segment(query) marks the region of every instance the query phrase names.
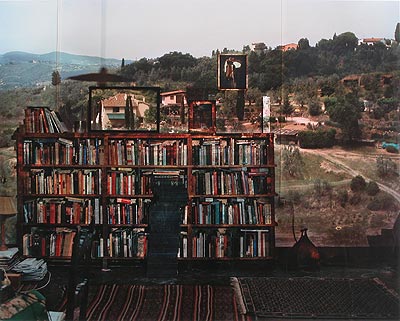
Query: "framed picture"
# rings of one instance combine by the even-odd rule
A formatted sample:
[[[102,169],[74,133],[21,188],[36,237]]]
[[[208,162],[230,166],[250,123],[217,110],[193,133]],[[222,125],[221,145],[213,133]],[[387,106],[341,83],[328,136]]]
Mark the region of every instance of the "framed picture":
[[[159,132],[160,102],[160,87],[89,87],[89,96],[88,125],[90,131],[139,131],[137,132],[150,131]]]
[[[207,132],[214,133],[216,129],[216,105],[214,100],[195,100],[193,101],[189,101],[189,131],[194,132]]]
[[[247,89],[248,85],[247,76],[247,55],[241,54],[220,54],[218,57],[218,90],[243,90]]]

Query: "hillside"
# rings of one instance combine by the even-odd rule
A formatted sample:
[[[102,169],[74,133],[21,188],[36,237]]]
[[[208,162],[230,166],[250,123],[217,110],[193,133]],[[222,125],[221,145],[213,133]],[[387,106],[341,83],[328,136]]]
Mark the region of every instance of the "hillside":
[[[282,185],[278,184],[277,189],[282,201],[276,210],[278,225],[276,230],[277,246],[292,246],[294,242],[292,230],[292,222],[294,222],[294,229],[297,237],[299,237],[300,229],[305,227],[309,229],[309,235],[316,246],[368,246],[368,236],[380,235],[383,229],[392,229],[398,216],[398,212],[400,208],[399,200],[400,196],[398,176],[381,178],[377,176],[376,163],[376,158],[380,156],[392,158],[396,162],[400,161],[398,156],[388,154],[385,150],[372,148],[356,148],[350,151],[336,146],[334,148],[322,150],[301,149],[301,153],[304,163],[302,179],[294,180],[284,175]],[[374,195],[370,195],[365,191],[352,191],[350,184],[351,179],[357,175],[363,176],[367,182],[376,181],[380,187],[380,191]],[[278,158],[278,176],[282,167]],[[278,154],[281,146],[277,146]]]
[[[113,69],[120,68],[121,64],[121,60],[117,59],[103,59],[99,57],[69,54],[62,52],[57,56],[57,52],[42,54],[38,54],[15,51],[0,55],[0,90],[6,90],[25,87],[33,87],[51,82],[52,72],[57,69],[60,71],[61,77],[63,79],[83,73],[96,72],[103,66]]]

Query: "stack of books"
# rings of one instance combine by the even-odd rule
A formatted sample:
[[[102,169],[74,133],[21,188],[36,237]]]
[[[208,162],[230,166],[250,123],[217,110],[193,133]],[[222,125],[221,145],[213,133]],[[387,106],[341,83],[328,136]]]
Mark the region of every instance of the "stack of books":
[[[42,259],[30,258],[28,258],[18,263],[13,269],[15,272],[23,274],[22,275],[22,280],[25,281],[39,281],[43,279],[47,273],[47,263]]]
[[[0,269],[4,269],[6,272],[12,270],[14,267],[19,261],[18,248],[16,247],[14,248],[10,248],[4,251],[0,251]]]

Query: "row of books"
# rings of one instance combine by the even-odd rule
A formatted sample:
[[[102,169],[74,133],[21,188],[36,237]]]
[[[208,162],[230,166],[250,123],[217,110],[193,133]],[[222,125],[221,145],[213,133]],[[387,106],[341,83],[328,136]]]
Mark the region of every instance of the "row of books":
[[[233,169],[227,170],[227,169],[207,171],[208,170],[196,170],[192,172],[193,177],[192,182],[192,187],[195,194],[200,195],[250,195],[267,194],[272,192],[273,183],[271,175],[271,169],[267,168],[255,168],[248,171],[242,171],[238,169]]]
[[[161,166],[172,165],[176,166],[183,165],[187,165],[187,144],[180,140],[162,141],[157,141],[137,139],[138,140],[122,139],[120,140],[111,140],[109,146],[109,163],[112,165],[150,165]]]
[[[92,194],[101,194],[101,169],[68,169],[46,168],[44,169],[31,169],[28,178],[27,176],[24,183],[25,193],[40,194],[83,194],[87,195]]]
[[[249,257],[268,257],[271,253],[271,237],[268,230],[244,230],[238,235],[233,232],[230,233],[223,229],[218,229],[217,231],[201,232],[197,232],[191,239],[190,245],[187,232],[181,232],[180,237],[180,247],[178,253],[178,257],[183,258],[188,258],[189,256],[193,258],[231,258],[238,257],[242,258]],[[191,249],[191,253],[189,253],[189,246]]]
[[[228,199],[214,199],[201,201],[197,200],[191,204],[191,224],[213,224],[217,225],[222,224],[271,224],[272,220],[272,213],[271,204],[268,202],[255,199],[253,200],[233,198]],[[188,224],[187,210],[185,213],[183,220],[183,224]]]
[[[107,222],[110,224],[146,224],[149,216],[150,210],[151,200],[142,198],[138,199],[120,198],[110,199],[110,203],[106,205],[106,212]]]
[[[271,255],[271,251],[270,232],[263,230],[256,230],[252,231],[244,231],[244,235],[240,236],[240,257],[268,257]]]
[[[91,139],[81,139],[71,140],[64,138],[42,138],[33,140],[31,139],[23,141],[23,161],[25,165],[98,165],[104,163],[104,148],[102,140],[97,138]]]
[[[136,258],[145,258],[147,251],[147,235],[144,229],[140,228],[125,228],[121,229],[113,229],[107,238],[100,237],[93,242],[92,251],[92,256],[100,258],[103,257],[113,257]]]
[[[77,231],[71,229],[65,228],[57,228],[54,230],[33,230],[29,233],[23,235],[23,244],[22,242],[23,255],[27,256],[44,257],[68,257],[72,255],[73,240]]]
[[[236,140],[227,142],[226,140],[202,140],[199,142],[194,141],[192,149],[193,164],[202,166],[211,165],[261,165],[268,164],[268,146],[264,140]]]
[[[183,171],[174,169],[140,170],[133,170],[125,168],[118,168],[107,172],[107,193],[110,195],[132,195],[130,196],[139,195],[152,195],[152,186],[157,185],[162,181],[166,180],[170,182],[181,183],[186,186],[187,178]]]
[[[66,132],[69,130],[61,120],[58,114],[54,111],[46,107],[27,107],[25,110],[24,127],[26,133],[59,133]]]
[[[103,141],[99,138],[70,140],[65,138],[42,138],[34,140],[28,139],[23,142],[23,152],[24,164],[45,165],[94,165],[103,164],[105,149]],[[184,141],[178,140],[159,142],[139,139],[135,140],[120,139],[120,140],[110,140],[108,153],[110,165],[147,165],[162,166],[171,165],[176,166],[188,164],[188,146]],[[268,145],[263,141],[240,141],[231,145],[227,145],[225,140],[218,141],[204,142],[199,146],[195,139],[192,148],[193,165],[201,166],[214,165],[261,165],[268,164]]]
[[[40,198],[32,200],[26,200],[23,206],[25,223],[38,223],[61,224],[90,224],[94,220],[95,224],[102,224],[102,209],[99,198],[82,198],[62,197],[60,198]]]
[[[231,242],[231,236],[226,233],[222,233],[218,231],[215,235],[211,235],[207,233],[200,232],[196,235],[192,237],[192,257],[197,258],[216,258],[233,257],[233,250]]]
[[[29,194],[49,194],[53,195],[74,194],[93,195],[102,193],[102,169],[74,169],[52,168],[40,168],[42,169],[31,168],[28,173],[24,178],[24,193]],[[171,179],[178,179],[186,182],[186,176],[182,175],[180,171],[171,171],[161,170],[157,171],[151,170],[142,170],[137,172],[129,170],[112,170],[107,173],[107,180],[106,191],[108,195],[152,195],[152,188],[155,178],[167,177]]]
[[[138,189],[138,186],[136,186],[138,182],[139,175],[136,175],[136,172],[129,169],[122,169],[118,170],[114,170],[107,173],[107,193],[110,195],[135,195]]]

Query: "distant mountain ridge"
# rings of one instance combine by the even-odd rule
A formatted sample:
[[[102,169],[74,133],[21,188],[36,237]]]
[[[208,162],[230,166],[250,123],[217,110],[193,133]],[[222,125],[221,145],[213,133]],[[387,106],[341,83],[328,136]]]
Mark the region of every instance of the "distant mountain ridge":
[[[5,90],[26,87],[31,87],[44,85],[51,83],[52,71],[59,70],[62,79],[80,74],[94,72],[98,72],[101,67],[106,67],[111,70],[120,68],[122,63],[122,59],[104,58],[93,56],[79,55],[62,52],[53,52],[42,54],[38,54],[19,51],[13,51],[0,55],[0,90]],[[125,63],[130,63],[133,61],[125,60]]]
[[[122,60],[111,58],[102,58],[94,56],[72,54],[63,52],[59,52],[57,58],[57,52],[53,52],[42,54],[36,54],[27,52],[17,51],[13,51],[0,55],[0,64],[12,63],[35,62],[39,62],[56,63],[65,64],[88,65],[95,65],[120,66],[122,61]]]

